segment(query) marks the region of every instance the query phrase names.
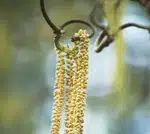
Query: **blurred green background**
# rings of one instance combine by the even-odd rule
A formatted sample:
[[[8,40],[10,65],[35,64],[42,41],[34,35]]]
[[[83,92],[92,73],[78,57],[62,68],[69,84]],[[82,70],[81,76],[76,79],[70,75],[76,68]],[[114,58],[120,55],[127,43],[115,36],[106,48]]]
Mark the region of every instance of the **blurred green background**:
[[[52,105],[52,96],[55,74],[55,55],[53,39],[54,37],[53,32],[44,20],[40,10],[39,0],[1,0],[0,9],[0,92],[0,134],[44,134],[49,133],[50,128]],[[111,90],[110,86],[112,82],[111,77],[114,67],[114,50],[113,46],[105,50],[99,54],[94,54],[94,42],[96,37],[99,33],[98,29],[95,36],[91,41],[90,45],[89,78],[87,105],[87,109],[85,119],[85,134],[91,134],[89,133],[100,134],[149,134],[150,130],[149,127],[145,127],[150,121],[150,116],[148,108],[149,102],[150,78],[150,56],[149,52],[150,48],[150,36],[147,32],[134,28],[125,31],[124,36],[126,44],[125,63],[127,67],[127,82],[125,87],[128,91],[128,102],[125,106],[127,115],[118,119],[116,115],[116,105],[119,101],[115,101],[116,97],[107,93]],[[90,0],[45,0],[46,9],[51,18],[58,26],[71,19],[80,19],[89,20],[88,16],[96,1]],[[150,25],[150,18],[144,9],[139,5],[132,2],[129,2],[125,12],[123,22],[138,22],[144,24]],[[69,36],[70,36],[80,28],[87,28],[82,25],[76,24],[68,27],[67,32],[62,41],[67,43],[70,42]],[[101,21],[100,10],[96,14],[97,20]],[[110,105],[110,100],[113,105],[107,107],[108,101]],[[60,133],[63,134],[63,126]]]

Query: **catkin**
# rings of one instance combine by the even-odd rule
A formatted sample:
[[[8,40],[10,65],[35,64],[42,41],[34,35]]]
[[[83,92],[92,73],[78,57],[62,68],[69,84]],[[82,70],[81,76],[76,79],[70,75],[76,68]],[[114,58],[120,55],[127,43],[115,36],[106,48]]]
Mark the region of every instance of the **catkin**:
[[[71,109],[70,111],[71,103],[72,96],[71,96],[72,94],[71,93],[73,89],[73,80],[74,70],[75,64],[74,66],[75,51],[70,52],[72,53],[67,53],[66,60],[67,66],[66,77],[67,75],[66,82],[66,87],[67,85],[66,90],[66,100],[65,115],[65,134],[69,134],[71,131],[71,126],[70,128],[71,123],[69,122],[71,122],[70,118],[71,120],[70,114],[71,116]]]
[[[51,132],[51,134],[59,134],[60,127],[61,123],[61,117],[62,109],[64,101],[64,92],[65,76],[65,68],[64,70],[65,65],[64,56],[61,51],[57,50],[56,49],[57,57],[56,73],[55,87],[54,94],[53,93],[54,99],[53,108],[52,117]]]
[[[86,94],[87,82],[88,64],[88,47],[89,37],[87,33],[86,35],[86,31],[82,30],[78,30],[80,31],[74,35],[80,37],[80,41],[75,42],[78,47],[78,53],[75,57],[74,55],[74,59],[72,62],[74,66],[74,70],[73,70],[71,78],[72,84],[69,93],[69,102],[67,102],[68,106],[67,115],[68,118],[66,118],[66,129],[65,133],[68,134],[82,134],[83,132],[83,125],[84,119],[83,121],[84,112],[86,101]]]
[[[76,96],[76,108],[75,106],[76,118],[74,128],[75,129],[76,129],[77,134],[82,134],[83,132],[84,115],[84,111],[86,103],[86,93],[87,83],[88,77],[87,79],[88,69],[88,47],[89,37],[87,33],[86,35],[86,31],[82,30],[79,30],[79,36],[81,40],[79,46],[79,55],[76,61],[76,77],[74,81],[75,81]]]
[[[83,134],[84,112],[86,101],[86,93],[87,83],[88,77],[87,79],[88,69],[88,50],[89,36],[86,32],[85,30],[80,30],[73,36],[79,37],[80,40],[74,42],[72,45],[76,47],[70,51],[66,52],[60,52],[62,51],[56,49],[57,55],[56,79],[55,83],[54,98],[53,111],[51,129],[51,134],[59,134],[61,119],[61,115],[64,102],[65,104],[65,130],[65,134]],[[64,88],[66,88],[66,104],[64,100],[64,99]]]

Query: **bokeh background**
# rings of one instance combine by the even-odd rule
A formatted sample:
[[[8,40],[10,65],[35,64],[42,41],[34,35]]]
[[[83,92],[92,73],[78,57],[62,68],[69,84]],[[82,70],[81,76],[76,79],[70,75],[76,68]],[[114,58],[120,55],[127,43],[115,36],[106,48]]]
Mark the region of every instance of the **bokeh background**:
[[[55,59],[55,53],[53,39],[54,37],[53,32],[44,20],[40,10],[39,0],[7,0],[3,1],[1,0],[0,9],[0,90],[0,134],[45,134],[49,133],[50,129],[52,106],[53,99],[52,95],[55,78],[55,68],[56,64]],[[118,116],[116,108],[119,103],[119,100],[116,101],[116,95],[110,93],[115,67],[115,56],[114,44],[107,48],[101,53],[96,54],[94,51],[95,45],[95,40],[100,31],[97,30],[93,39],[91,40],[90,44],[89,79],[88,88],[87,109],[85,115],[85,134],[91,134],[89,133],[100,134],[150,134],[150,130],[149,126],[150,120],[150,113],[149,108],[150,100],[149,96],[150,86],[150,34],[146,31],[135,28],[129,28],[123,32],[126,49],[124,59],[124,63],[127,67],[127,80],[125,88],[128,92],[128,103],[124,106],[126,107],[124,113]],[[46,10],[54,22],[58,26],[71,19],[83,19],[89,21],[89,14],[95,3],[93,0],[45,0]],[[123,22],[137,22],[135,23],[150,25],[150,17],[144,8],[133,2],[129,2],[125,10]],[[67,27],[67,32],[63,38],[62,42],[66,43],[70,42],[70,36],[80,28],[87,28],[83,25],[76,24]],[[96,17],[99,22],[101,21],[100,10],[96,11]],[[61,134],[63,134],[64,125],[61,129]]]

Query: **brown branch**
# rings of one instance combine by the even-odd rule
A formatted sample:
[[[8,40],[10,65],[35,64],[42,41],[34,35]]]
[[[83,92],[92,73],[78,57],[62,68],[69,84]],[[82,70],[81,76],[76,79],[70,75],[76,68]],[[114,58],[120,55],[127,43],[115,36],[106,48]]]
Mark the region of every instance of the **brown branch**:
[[[146,26],[134,23],[129,23],[125,24],[119,27],[119,30],[121,30],[131,27],[135,27],[139,28],[150,31],[150,26]]]
[[[100,35],[97,42],[97,47],[95,51],[95,52],[99,53],[100,52],[106,47],[107,47],[113,42],[115,37],[118,33],[120,31],[130,27],[136,27],[141,29],[148,30],[150,33],[150,26],[146,26],[134,23],[126,23],[128,24],[123,24],[123,25],[119,27],[118,32],[117,30],[116,34],[113,35],[113,37],[109,35],[109,37],[104,30],[102,33],[101,35],[100,33]],[[107,38],[101,45],[102,40],[107,36]]]
[[[40,0],[40,5],[42,14],[45,20],[48,24],[53,30],[55,34],[60,34],[61,32],[60,28],[57,27],[51,20],[48,16],[48,14],[46,12],[44,4],[44,0]]]

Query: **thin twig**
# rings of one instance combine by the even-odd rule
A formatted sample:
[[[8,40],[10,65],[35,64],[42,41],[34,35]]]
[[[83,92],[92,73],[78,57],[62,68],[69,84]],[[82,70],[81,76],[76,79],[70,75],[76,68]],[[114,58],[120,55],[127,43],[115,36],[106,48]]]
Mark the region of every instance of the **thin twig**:
[[[123,30],[123,29],[131,27],[135,27],[139,28],[150,31],[150,26],[146,26],[134,23],[125,23],[127,24],[123,24],[123,25],[119,27],[119,30]]]
[[[109,46],[114,40],[115,39],[111,38],[106,35],[104,37],[103,35],[103,39],[101,36],[102,35],[100,35],[97,41],[97,43],[95,51],[97,53],[101,52],[104,48]],[[102,44],[100,44],[104,38],[106,36],[108,37],[107,38]]]
[[[77,19],[75,20],[70,20],[61,25],[60,28],[63,29],[67,26],[71,24],[76,23],[84,24],[90,28],[91,30],[91,32],[89,36],[90,38],[94,35],[95,31],[93,26],[89,23],[86,21]]]
[[[43,16],[46,21],[51,28],[53,29],[55,35],[56,34],[61,34],[61,32],[60,28],[57,27],[51,20],[48,16],[46,12],[44,4],[44,0],[40,0],[40,5]]]

